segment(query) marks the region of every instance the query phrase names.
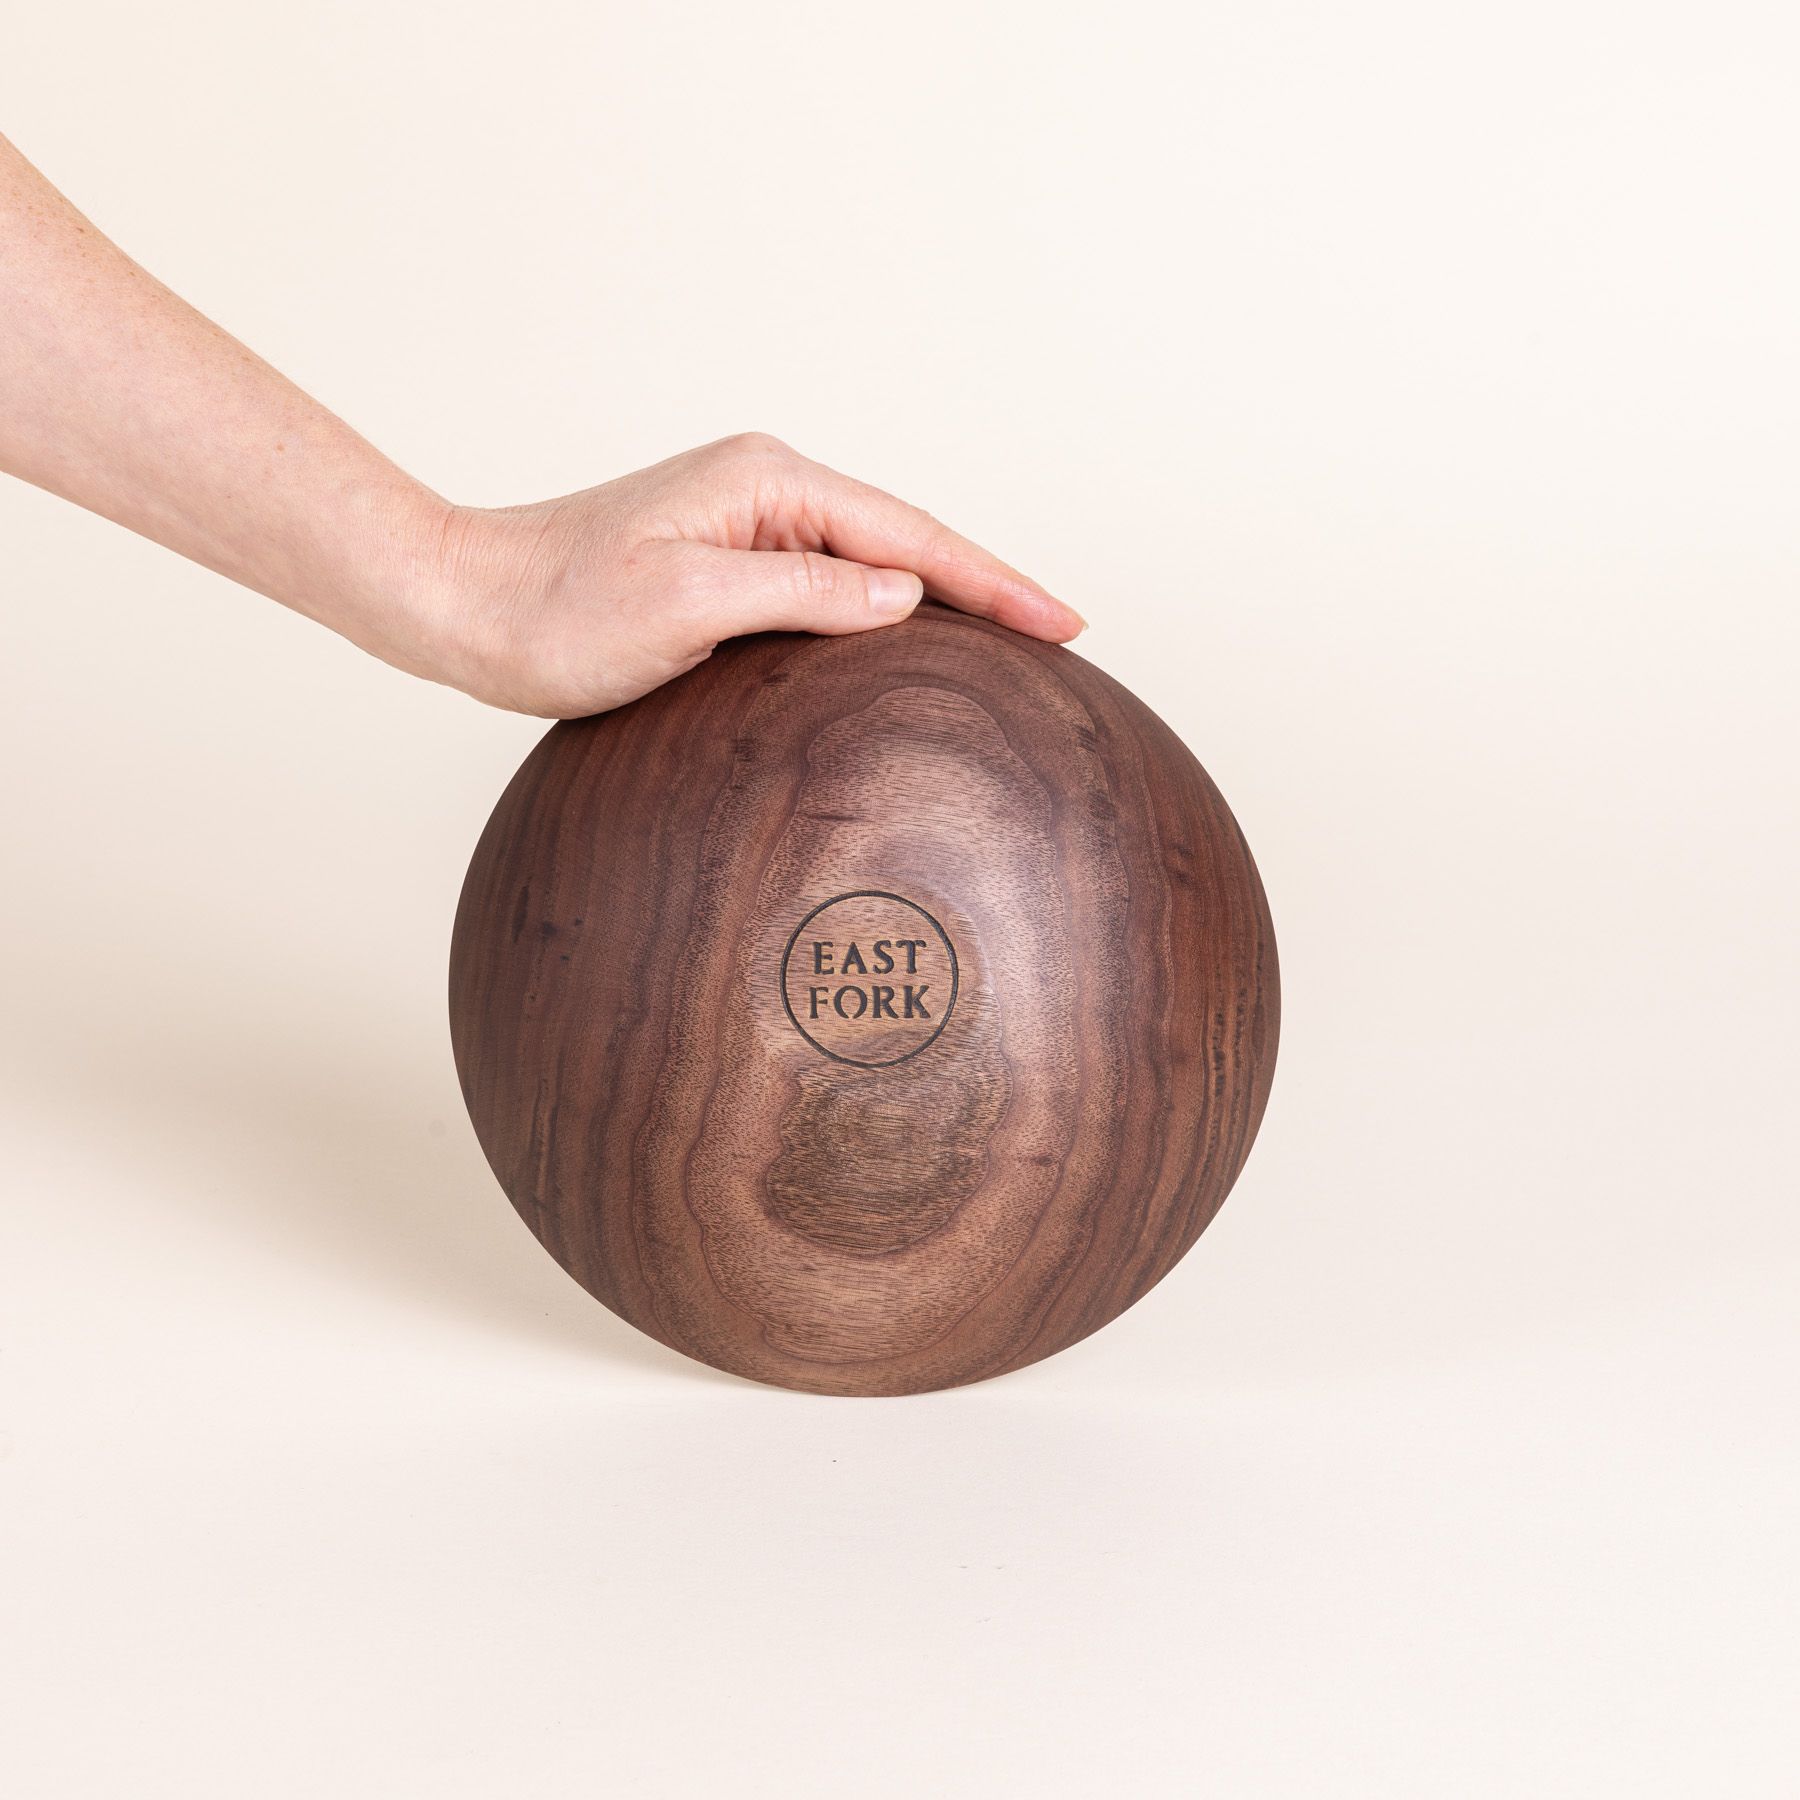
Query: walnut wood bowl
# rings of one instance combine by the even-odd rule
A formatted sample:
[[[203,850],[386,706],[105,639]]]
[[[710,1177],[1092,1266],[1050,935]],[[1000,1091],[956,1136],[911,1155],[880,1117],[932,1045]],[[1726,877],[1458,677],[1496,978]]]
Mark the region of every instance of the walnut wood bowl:
[[[598,1299],[643,1331],[691,1357],[763,1382],[831,1394],[902,1394],[981,1380],[1061,1351],[1122,1313],[1174,1266],[1222,1204],[1250,1149],[1270,1090],[1279,1027],[1276,947],[1259,877],[1235,820],[1197,761],[1149,708],[1081,657],[930,604],[899,626],[848,637],[767,635],[733,641],[689,674],[622,710],[550,729],[504,792],[476,848],[456,917],[449,980],[454,1051],[470,1115],[499,1182],[544,1246]]]

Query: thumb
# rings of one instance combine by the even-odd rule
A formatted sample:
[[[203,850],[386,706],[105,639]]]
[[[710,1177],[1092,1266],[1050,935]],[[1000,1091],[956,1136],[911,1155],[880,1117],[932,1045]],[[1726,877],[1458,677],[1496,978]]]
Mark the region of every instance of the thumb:
[[[909,571],[869,566],[816,552],[734,551],[696,545],[701,557],[699,585],[710,628],[720,637],[767,630],[793,630],[835,635],[853,633],[897,622],[911,613],[923,596],[922,579]]]

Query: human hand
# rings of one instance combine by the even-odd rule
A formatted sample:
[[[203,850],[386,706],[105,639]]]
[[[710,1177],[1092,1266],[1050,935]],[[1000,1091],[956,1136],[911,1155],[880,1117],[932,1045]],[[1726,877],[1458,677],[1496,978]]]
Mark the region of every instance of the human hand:
[[[703,661],[723,638],[772,628],[842,635],[890,624],[910,614],[924,593],[1036,637],[1064,642],[1084,628],[1080,616],[1013,569],[911,505],[809,460],[765,434],[749,433],[720,440],[598,487],[537,505],[504,509],[449,508],[425,527],[439,538],[436,575],[423,583],[408,666],[500,707],[550,717],[584,716],[624,704]]]
[[[447,504],[133,263],[0,138],[0,468],[84,505],[325,624],[384,660],[506,708],[553,717],[583,716],[623,704],[702,661],[723,638],[772,628],[844,634],[895,622],[913,610],[923,592],[1037,637],[1064,642],[1083,629],[1080,617],[1041,588],[914,507],[807,460],[762,433],[731,437],[591,490],[533,506],[482,510]]]

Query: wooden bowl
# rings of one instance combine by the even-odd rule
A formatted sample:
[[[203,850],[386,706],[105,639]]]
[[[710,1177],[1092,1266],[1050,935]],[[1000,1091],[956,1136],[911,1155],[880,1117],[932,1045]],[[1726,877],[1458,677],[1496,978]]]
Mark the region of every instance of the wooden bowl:
[[[501,1186],[544,1245],[598,1300],[686,1355],[760,1381],[829,1394],[903,1394],[977,1381],[1059,1352],[1119,1315],[1173,1267],[1219,1208],[1250,1150],[1270,1088],[1279,1029],[1276,948],[1258,873],[1230,810],[1190,752],[1144,704],[1081,657],[932,604],[901,625],[848,637],[766,635],[729,642],[690,674],[616,712],[551,728],[507,787],[476,848],[455,921],[450,986],[454,1051],[471,1118]]]

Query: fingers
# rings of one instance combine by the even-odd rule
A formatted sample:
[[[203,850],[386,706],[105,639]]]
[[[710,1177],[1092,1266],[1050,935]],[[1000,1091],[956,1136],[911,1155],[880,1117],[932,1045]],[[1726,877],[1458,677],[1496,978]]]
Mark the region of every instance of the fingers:
[[[919,575],[899,568],[866,566],[814,551],[736,551],[701,545],[683,546],[685,586],[698,623],[710,640],[767,630],[792,630],[834,635],[858,632],[893,623],[909,615],[924,595]]]
[[[809,511],[817,521],[830,552],[857,562],[916,571],[934,597],[1032,636],[1066,643],[1084,629],[1086,622],[1076,611],[1016,570],[919,509],[881,491],[816,464],[807,464]]]

